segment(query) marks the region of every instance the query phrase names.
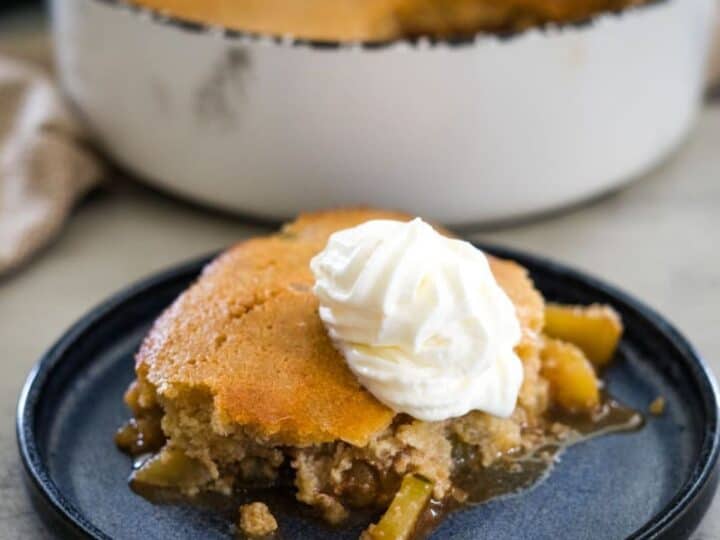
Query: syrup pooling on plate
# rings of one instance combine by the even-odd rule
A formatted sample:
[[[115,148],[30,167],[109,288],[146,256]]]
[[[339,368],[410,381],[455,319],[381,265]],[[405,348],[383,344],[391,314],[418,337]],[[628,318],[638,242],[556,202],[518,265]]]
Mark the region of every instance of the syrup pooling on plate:
[[[498,462],[489,467],[478,466],[478,458],[461,445],[455,447],[456,465],[454,483],[463,492],[459,499],[451,496],[441,501],[432,499],[418,521],[412,536],[412,540],[420,540],[428,537],[448,513],[470,506],[481,504],[493,499],[518,493],[530,488],[547,477],[562,454],[568,447],[602,435],[631,432],[641,429],[644,424],[644,417],[637,411],[623,405],[605,394],[602,404],[590,414],[570,414],[556,408],[549,417],[567,428],[548,435],[545,443],[526,455],[513,456]]]
[[[606,397],[598,409],[589,414],[570,414],[557,410],[550,415],[560,428],[549,432],[544,443],[526,455],[512,456],[486,468],[473,465],[472,456],[468,456],[455,471],[455,484],[468,494],[467,503],[481,503],[498,496],[522,490],[531,486],[547,474],[556,460],[566,448],[594,437],[611,433],[631,432],[641,428],[644,422],[642,415],[638,412],[619,403],[614,399]]]
[[[524,455],[519,454],[509,455],[488,467],[483,467],[480,458],[469,446],[456,441],[453,450],[455,469],[453,480],[457,490],[443,500],[431,499],[415,526],[411,539],[420,540],[429,537],[447,514],[469,506],[481,504],[496,498],[520,493],[546,478],[561,455],[569,447],[601,435],[636,431],[644,426],[644,418],[639,412],[623,405],[605,393],[600,406],[590,413],[572,414],[555,407],[547,419],[560,427],[547,430],[543,444]],[[149,437],[136,428],[137,423],[129,423],[121,429],[122,440],[129,444],[133,434],[138,440],[125,446],[134,458],[133,471],[128,480],[134,492],[156,504],[190,504],[210,509],[231,519],[239,505],[254,501],[265,501],[272,509],[290,513],[298,513],[298,506],[288,492],[293,480],[288,475],[279,486],[256,486],[237,489],[230,496],[217,493],[205,493],[198,496],[185,495],[169,487],[153,486],[137,480],[136,474],[153,456],[142,443]],[[367,510],[357,510],[350,516],[349,523],[365,523],[375,517]],[[154,426],[149,426],[150,433],[156,433]],[[312,517],[313,513],[307,511],[302,514]]]

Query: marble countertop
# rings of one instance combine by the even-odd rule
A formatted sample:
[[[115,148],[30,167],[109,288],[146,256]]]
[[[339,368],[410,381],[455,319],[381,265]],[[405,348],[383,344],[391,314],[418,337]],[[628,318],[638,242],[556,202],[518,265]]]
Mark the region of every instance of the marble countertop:
[[[8,539],[51,538],[30,505],[22,485],[22,474],[15,443],[14,416],[17,397],[26,375],[44,350],[75,320],[114,291],[159,269],[267,230],[233,218],[206,211],[165,197],[117,174],[79,206],[62,235],[24,269],[0,281],[0,409],[7,420],[0,428],[0,537]],[[716,372],[720,374],[720,250],[720,103],[706,104],[688,141],[658,169],[622,190],[585,205],[529,223],[493,230],[465,231],[472,238],[522,248],[585,269],[629,291],[662,312],[688,335]],[[692,538],[699,540],[720,540],[720,497],[715,502]],[[34,55],[45,46],[43,38],[26,41],[22,49]]]

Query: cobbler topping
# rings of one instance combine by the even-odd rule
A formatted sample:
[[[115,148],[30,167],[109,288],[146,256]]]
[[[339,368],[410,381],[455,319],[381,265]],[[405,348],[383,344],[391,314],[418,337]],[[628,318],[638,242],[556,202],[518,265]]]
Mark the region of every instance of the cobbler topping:
[[[253,503],[242,505],[239,510],[240,512],[239,525],[241,530],[246,534],[252,537],[266,536],[276,531],[278,527],[277,521],[267,506],[267,505],[261,502],[253,502]]]
[[[521,328],[512,302],[495,280],[484,253],[467,242],[442,236],[419,218],[412,221],[372,220],[332,234],[324,250],[311,261],[311,268],[315,277],[314,291],[320,302],[319,314],[335,344],[360,382],[377,398],[391,408],[422,420],[435,421],[461,416],[473,409],[506,418],[514,410],[523,375],[523,367],[514,350],[521,337]]]

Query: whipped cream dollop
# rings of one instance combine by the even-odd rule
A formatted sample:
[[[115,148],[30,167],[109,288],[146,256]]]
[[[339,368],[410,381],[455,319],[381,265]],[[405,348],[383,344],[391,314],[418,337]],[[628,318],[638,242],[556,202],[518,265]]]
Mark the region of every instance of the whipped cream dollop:
[[[331,338],[362,385],[388,407],[422,420],[435,421],[463,415],[472,410],[480,410],[503,418],[513,412],[523,375],[522,363],[513,350],[521,338],[521,327],[511,301],[495,280],[485,254],[467,242],[442,236],[420,218],[410,221],[374,220],[332,234],[324,250],[310,261],[315,280],[314,291],[320,302],[319,314]]]

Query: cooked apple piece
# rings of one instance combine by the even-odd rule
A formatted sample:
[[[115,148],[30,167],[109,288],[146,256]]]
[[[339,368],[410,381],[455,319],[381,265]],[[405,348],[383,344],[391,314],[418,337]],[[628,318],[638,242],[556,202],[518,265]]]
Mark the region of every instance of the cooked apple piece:
[[[405,540],[410,537],[421,514],[427,505],[433,490],[433,483],[419,475],[408,474],[403,479],[401,486],[388,509],[377,524],[370,526],[361,538],[369,540]]]
[[[147,460],[138,470],[133,473],[132,481],[158,487],[167,487],[188,488],[202,484],[210,480],[211,476],[209,470],[200,460],[190,457],[178,450],[166,447],[161,452]]]
[[[552,304],[547,304],[545,311],[545,332],[548,336],[572,343],[582,349],[589,360],[596,366],[604,366],[612,359],[624,327],[619,316],[610,306],[595,304],[588,306],[579,306]]]
[[[593,367],[581,350],[573,344],[554,339],[547,339],[541,353],[542,363],[541,373],[548,381],[550,385],[550,393],[553,400],[566,410],[574,412],[590,411],[599,404],[599,382]]]

